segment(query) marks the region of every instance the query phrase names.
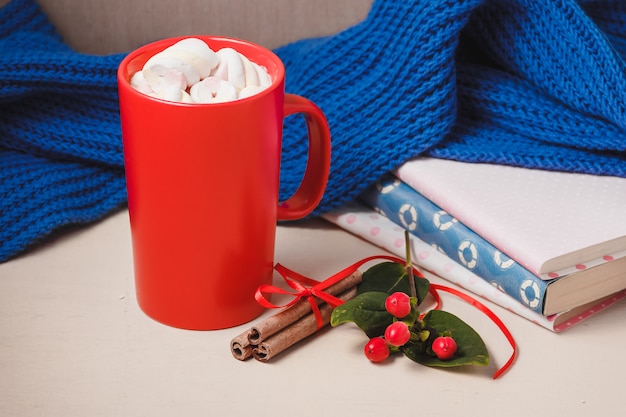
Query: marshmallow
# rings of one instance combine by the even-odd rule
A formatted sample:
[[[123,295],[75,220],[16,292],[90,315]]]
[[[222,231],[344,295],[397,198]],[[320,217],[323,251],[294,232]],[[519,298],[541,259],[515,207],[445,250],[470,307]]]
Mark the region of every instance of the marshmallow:
[[[191,98],[190,94],[174,85],[163,88],[159,93],[148,94],[154,97],[173,102],[192,103],[193,101]]]
[[[195,102],[200,103],[218,103],[236,100],[238,97],[237,89],[229,82],[217,77],[213,76],[212,77],[208,77],[192,86],[190,90],[191,99]]]
[[[189,65],[194,71],[190,72],[187,78],[189,86],[209,75],[212,69],[211,63],[195,54],[181,49],[169,48],[160,53],[165,57],[177,59],[182,62],[185,66]]]
[[[265,68],[251,61],[244,55],[231,48],[223,48],[215,53],[203,40],[196,38],[185,38],[149,58],[142,69],[131,76],[131,85],[138,90],[149,95],[170,101],[208,103],[217,103],[249,97],[258,93],[272,84],[271,78]]]
[[[203,79],[210,75],[210,72],[217,67],[219,60],[217,55],[203,40],[196,38],[184,38],[167,49],[184,51],[196,55],[196,58],[193,63],[199,73],[201,79]]]
[[[242,89],[246,87],[253,86],[259,86],[260,82],[258,74],[255,68],[250,60],[239,52],[239,56],[243,64],[244,69],[245,85]]]
[[[259,79],[259,85],[262,87],[268,87],[271,85],[272,81],[270,76],[266,69],[255,63],[252,63],[252,64],[256,71]]]
[[[246,83],[245,71],[244,64],[239,53],[231,48],[222,48],[217,52],[220,62],[214,74],[214,76],[231,83],[238,91],[245,87]]]
[[[257,85],[251,85],[244,87],[239,93],[238,98],[241,98],[240,99],[252,96],[266,89],[266,87]]]
[[[186,88],[209,76],[212,70],[217,66],[219,59],[216,53],[212,51],[206,43],[199,39],[195,38],[186,38],[156,54],[147,61],[143,68],[144,77],[148,82],[153,90],[157,92],[166,85],[170,85],[169,81],[163,79],[171,71],[177,71],[184,75],[186,83]]]
[[[158,93],[164,86],[172,85],[172,74],[178,73],[182,75],[184,83],[183,89],[192,85],[200,80],[199,74],[192,64],[179,57],[175,54],[162,52],[151,57],[146,63],[143,68],[143,72],[144,76],[154,91]]]
[[[187,79],[184,74],[180,70],[164,65],[158,64],[160,65],[153,65],[148,68],[145,65],[142,73],[145,80],[149,85],[150,88],[156,93],[170,86],[176,86],[181,89],[187,89]]]
[[[150,85],[145,78],[142,71],[137,71],[131,78],[130,82],[132,87],[143,93],[148,94],[154,93],[154,92]]]

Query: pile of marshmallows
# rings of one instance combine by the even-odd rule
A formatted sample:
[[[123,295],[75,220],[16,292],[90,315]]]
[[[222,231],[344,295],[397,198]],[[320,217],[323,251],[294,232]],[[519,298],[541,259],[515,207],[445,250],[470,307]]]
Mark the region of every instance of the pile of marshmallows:
[[[232,101],[254,95],[271,85],[271,78],[265,69],[232,48],[223,48],[215,52],[202,40],[197,38],[187,38],[180,41],[151,57],[140,70],[131,76],[131,85],[136,89],[151,96],[170,101],[188,103],[216,103]]]

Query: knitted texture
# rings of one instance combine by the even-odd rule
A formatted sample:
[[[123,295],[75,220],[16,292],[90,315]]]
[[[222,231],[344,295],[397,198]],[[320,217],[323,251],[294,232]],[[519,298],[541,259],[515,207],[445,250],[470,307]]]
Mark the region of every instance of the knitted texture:
[[[375,0],[365,20],[333,36],[299,41],[276,49],[287,69],[286,91],[312,99],[327,115],[331,129],[333,149],[330,180],[324,197],[314,216],[355,198],[378,177],[412,157],[422,155],[472,162],[487,162],[544,169],[626,177],[626,1],[523,0]],[[115,73],[123,55],[95,56],[73,52],[62,40],[32,0],[13,0],[0,10],[0,185],[0,262],[7,260],[64,226],[95,221],[123,204],[126,199]],[[306,131],[301,117],[289,117],[285,123],[281,177],[281,200],[289,196],[298,187],[306,162]]]
[[[100,57],[78,54],[65,45],[36,4],[30,0],[13,0],[0,10],[0,125],[0,262],[10,258],[54,232],[70,225],[85,224],[97,220],[124,203],[126,199],[117,97],[116,70],[123,55]]]

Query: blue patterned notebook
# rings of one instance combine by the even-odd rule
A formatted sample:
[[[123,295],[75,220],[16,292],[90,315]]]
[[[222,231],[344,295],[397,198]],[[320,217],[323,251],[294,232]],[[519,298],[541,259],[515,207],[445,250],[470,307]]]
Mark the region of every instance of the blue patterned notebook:
[[[546,292],[551,281],[543,280],[524,268],[456,219],[406,184],[394,176],[388,174],[361,196],[363,202],[378,211],[428,244],[435,245],[443,253],[534,311],[542,314]]]

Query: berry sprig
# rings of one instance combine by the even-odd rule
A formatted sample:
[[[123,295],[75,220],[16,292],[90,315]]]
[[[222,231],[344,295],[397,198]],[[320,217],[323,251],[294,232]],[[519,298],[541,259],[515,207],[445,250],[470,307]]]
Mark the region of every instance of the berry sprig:
[[[445,335],[432,337],[431,333],[432,329],[426,329],[424,325],[416,316],[413,306],[417,303],[404,292],[396,292],[385,298],[385,310],[394,317],[393,322],[386,327],[383,337],[379,336],[372,337],[366,344],[364,348],[365,356],[371,361],[376,363],[384,361],[393,351],[397,351],[411,341],[423,344],[422,349],[443,361],[451,360],[457,351],[456,341],[451,337],[450,332],[445,332]]]
[[[430,282],[411,265],[408,233],[404,233],[407,244],[407,263],[403,265],[397,262],[386,262],[373,266],[364,273],[355,298],[335,308],[332,313],[330,322],[333,327],[346,322],[354,322],[370,337],[364,348],[364,354],[371,361],[376,363],[385,361],[392,353],[401,352],[411,360],[429,366],[449,367],[473,364],[483,366],[489,364],[489,354],[483,341],[473,329],[459,318],[450,313],[435,309],[422,316],[418,308],[429,292]]]
[[[364,272],[362,281],[357,288],[357,296],[334,309],[329,323],[334,327],[347,322],[352,322],[362,329],[369,338],[364,347],[364,354],[370,361],[378,363],[387,359],[391,354],[402,353],[411,360],[427,366],[444,367],[462,366],[471,364],[483,366],[489,364],[489,354],[481,337],[466,323],[451,313],[441,310],[431,310],[422,316],[417,308],[428,294],[430,282],[419,273],[413,278],[417,297],[410,296],[411,288],[404,265],[396,262],[383,262],[372,267]]]

